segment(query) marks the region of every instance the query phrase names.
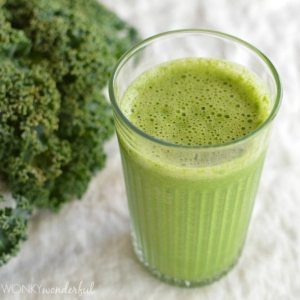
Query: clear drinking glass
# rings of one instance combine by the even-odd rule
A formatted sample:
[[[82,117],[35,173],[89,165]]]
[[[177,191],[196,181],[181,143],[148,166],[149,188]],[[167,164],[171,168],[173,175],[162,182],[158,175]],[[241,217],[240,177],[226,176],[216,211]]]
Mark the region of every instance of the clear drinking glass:
[[[266,152],[271,124],[278,111],[281,97],[281,86],[277,72],[268,58],[253,46],[235,37],[223,33],[206,30],[179,30],[160,34],[145,40],[126,53],[121,59],[116,67],[110,83],[109,90],[121,154],[131,220],[133,243],[136,255],[142,264],[155,275],[163,280],[179,285],[190,286],[207,284],[219,278],[231,269],[237,261],[243,248]],[[223,59],[237,63],[252,71],[264,82],[270,93],[271,107],[268,117],[256,130],[237,140],[220,145],[199,146],[177,145],[151,136],[135,126],[125,116],[120,107],[123,96],[129,85],[141,74],[159,64],[172,60],[186,57],[205,57]]]

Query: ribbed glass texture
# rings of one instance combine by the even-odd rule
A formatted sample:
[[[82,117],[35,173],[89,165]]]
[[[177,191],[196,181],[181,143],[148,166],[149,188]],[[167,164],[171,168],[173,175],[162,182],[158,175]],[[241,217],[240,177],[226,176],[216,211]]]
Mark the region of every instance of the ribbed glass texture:
[[[228,271],[236,262],[242,249],[246,235],[263,162],[263,155],[247,167],[231,174],[226,173],[225,176],[218,176],[211,178],[179,178],[171,172],[162,175],[153,168],[144,165],[124,149],[120,143],[130,213],[132,225],[132,231],[135,251],[140,261],[144,264],[156,275],[167,281],[187,285],[195,285],[204,284],[216,279]]]
[[[278,75],[271,62],[258,50],[249,44],[235,37],[213,31],[192,29],[175,31],[161,34],[145,40],[125,54],[116,67],[109,86],[109,91],[114,113],[114,118],[120,147],[130,215],[134,248],[138,258],[146,268],[159,278],[174,284],[188,286],[207,284],[222,276],[236,263],[244,244],[267,147],[271,124],[277,113],[281,97],[281,87]],[[226,144],[194,146],[176,145],[149,135],[133,125],[122,112],[120,104],[129,85],[142,73],[162,63],[175,59],[189,57],[210,57],[228,60],[242,65],[257,75],[269,90],[271,102],[269,116],[257,129],[247,135]]]

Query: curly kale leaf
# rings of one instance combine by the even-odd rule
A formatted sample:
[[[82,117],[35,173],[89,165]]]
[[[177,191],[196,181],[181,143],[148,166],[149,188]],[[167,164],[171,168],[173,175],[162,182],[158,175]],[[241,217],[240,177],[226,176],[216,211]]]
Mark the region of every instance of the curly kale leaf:
[[[11,22],[15,28],[24,30],[32,42],[32,55],[35,60],[43,60],[55,78],[61,91],[67,93],[74,89],[77,91],[86,90],[97,85],[98,89],[104,87],[109,77],[114,64],[121,54],[131,46],[137,39],[136,31],[103,6],[93,0],[84,1],[80,0],[35,0],[31,1],[23,0],[8,0],[5,6],[9,13]]]
[[[12,28],[10,23],[6,21],[4,14],[0,9],[0,58],[5,57],[11,58],[20,57],[26,55],[30,50],[31,45],[31,41],[27,38],[24,32],[16,30]],[[0,8],[1,10],[1,3]]]
[[[55,210],[76,197],[80,198],[86,190],[91,177],[104,166],[105,160],[103,144],[113,133],[112,112],[102,93],[114,65],[121,54],[137,41],[137,34],[135,30],[95,0],[0,0],[0,170],[0,175],[16,198],[17,207],[11,208],[7,207],[0,209],[0,264],[7,260],[10,254],[15,253],[19,243],[25,236],[25,228],[31,208],[43,207]],[[25,202],[30,204],[26,209],[22,206]]]
[[[4,207],[0,209],[0,266],[7,262],[7,261],[19,251],[20,243],[26,239],[26,233],[28,220],[31,212],[31,208],[29,202],[23,197],[15,196],[15,200],[17,204],[13,207]],[[0,206],[2,206],[5,201],[4,197],[0,193]]]
[[[60,96],[52,77],[39,66],[34,64],[30,69],[29,67],[9,61],[3,61],[0,65],[0,106],[0,162],[0,171],[4,177],[9,183],[10,187],[13,191],[26,197],[34,202],[40,202],[48,199],[50,194],[49,187],[53,186],[53,180],[62,173],[61,167],[70,161],[71,157],[71,151],[69,143],[59,139],[56,135],[59,125],[58,115],[60,107]]]
[[[119,56],[137,40],[137,32],[95,0],[30,0],[7,0],[4,4],[3,9],[12,29],[29,42],[27,52],[15,62],[9,62],[2,65],[2,73],[7,72],[13,73],[8,78],[15,76],[18,84],[14,88],[9,88],[9,82],[4,82],[2,86],[3,93],[0,97],[0,103],[7,108],[0,116],[7,142],[0,147],[0,152],[5,153],[2,171],[9,182],[12,190],[22,194],[38,206],[56,208],[75,197],[81,197],[94,173],[103,167],[105,159],[103,143],[113,132],[112,118],[109,107],[101,92],[111,73],[112,68]],[[22,116],[17,114],[21,108],[27,110]],[[26,87],[35,86],[34,90],[23,89],[24,83]],[[16,98],[8,96],[13,90]],[[35,76],[39,72],[40,76],[39,81]],[[36,95],[38,89],[42,97]],[[15,118],[17,123],[13,123],[11,118]],[[21,103],[15,99],[23,99]],[[5,115],[11,119],[5,120]],[[36,111],[39,103],[40,110]],[[35,124],[29,124],[34,120]],[[24,124],[19,123],[20,119]]]
[[[105,155],[103,149],[103,140],[105,140],[111,135],[113,127],[112,124],[112,118],[110,118],[110,109],[103,95],[96,92],[84,98],[80,93],[77,97],[65,97],[65,101],[61,110],[59,136],[69,141],[72,149],[72,160],[63,169],[62,175],[56,180],[56,184],[53,190],[52,196],[59,201],[65,197],[70,197],[74,191],[74,186],[76,186],[77,197],[80,197],[86,189],[91,175],[95,173],[98,169],[103,167],[105,159]]]

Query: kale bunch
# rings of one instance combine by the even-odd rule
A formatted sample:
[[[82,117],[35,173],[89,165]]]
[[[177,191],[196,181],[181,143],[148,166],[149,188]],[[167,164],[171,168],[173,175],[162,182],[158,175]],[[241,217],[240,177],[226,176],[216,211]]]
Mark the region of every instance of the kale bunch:
[[[16,251],[18,242],[24,238],[27,219],[32,209],[42,207],[56,210],[64,203],[76,197],[80,198],[86,190],[89,182],[94,173],[103,167],[105,160],[105,154],[103,150],[103,143],[113,132],[112,118],[110,108],[102,93],[113,67],[120,55],[138,40],[136,31],[95,0],[0,0],[0,176],[14,196],[16,202],[14,207],[2,207],[0,198],[0,264]]]

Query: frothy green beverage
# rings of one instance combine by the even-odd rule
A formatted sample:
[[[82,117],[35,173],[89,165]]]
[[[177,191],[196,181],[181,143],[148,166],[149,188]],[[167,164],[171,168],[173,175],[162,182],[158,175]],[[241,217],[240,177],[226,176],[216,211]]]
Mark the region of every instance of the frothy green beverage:
[[[145,142],[143,151],[136,151],[126,140],[125,134],[118,132],[124,170],[136,252],[140,260],[156,275],[171,282],[183,282],[187,285],[206,283],[219,277],[230,269],[240,254],[245,238],[263,162],[265,151],[257,151],[259,145],[251,142],[237,150],[232,150],[229,144],[227,153],[219,157],[218,151],[206,153],[204,149],[201,153],[193,152],[188,156],[171,150],[184,145],[191,147],[227,144],[256,130],[269,114],[270,101],[267,90],[255,75],[240,65],[215,59],[186,58],[169,62],[156,67],[139,76],[128,88],[120,104],[123,112],[134,125],[144,132],[159,140],[171,143],[176,146],[156,148]]]

